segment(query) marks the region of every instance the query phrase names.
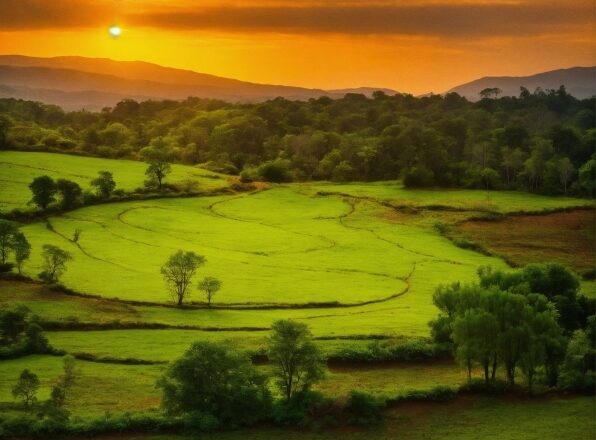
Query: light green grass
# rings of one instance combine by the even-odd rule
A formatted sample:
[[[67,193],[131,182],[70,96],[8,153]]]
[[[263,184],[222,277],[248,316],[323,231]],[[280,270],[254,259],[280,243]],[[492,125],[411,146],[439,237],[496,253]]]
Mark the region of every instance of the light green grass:
[[[87,415],[102,414],[107,410],[114,412],[150,410],[158,408],[161,395],[159,390],[155,388],[155,384],[167,365],[125,365],[91,362],[76,360],[77,379],[66,408],[76,415]],[[396,364],[373,368],[364,367],[347,369],[332,368],[316,388],[330,397],[345,397],[353,389],[365,390],[379,396],[394,396],[402,392],[415,389],[428,389],[438,384],[457,386],[465,380],[465,374],[457,365],[449,363],[441,363],[434,365]],[[0,403],[14,402],[11,390],[22,370],[26,368],[38,375],[41,383],[37,398],[41,401],[48,399],[53,386],[62,373],[62,357],[34,355],[18,359],[3,361],[0,371]],[[258,368],[265,372],[269,371],[270,366],[262,366]],[[276,392],[272,381],[272,391]]]
[[[323,192],[347,194],[359,197],[367,197],[387,201],[397,205],[410,205],[416,207],[442,206],[468,210],[490,211],[497,212],[537,211],[560,208],[582,206],[593,206],[593,201],[568,197],[550,197],[518,191],[490,191],[487,199],[487,192],[483,190],[451,189],[406,189],[400,181],[383,182],[337,184],[333,183],[314,183],[303,186],[310,192]]]
[[[167,199],[87,207],[49,220],[55,232],[51,231],[42,223],[27,225],[23,229],[33,246],[32,257],[25,270],[30,276],[40,272],[40,249],[43,244],[51,243],[69,250],[74,257],[62,281],[74,290],[124,299],[171,302],[158,269],[178,249],[191,250],[205,256],[208,262],[200,270],[197,278],[208,275],[220,278],[224,287],[213,300],[217,303],[282,303],[337,302],[351,304],[384,299],[403,292],[402,306],[420,305],[423,316],[430,305],[430,296],[436,284],[473,279],[477,266],[487,264],[504,268],[502,261],[458,248],[435,232],[431,224],[413,219],[407,223],[383,217],[391,209],[361,201],[352,206],[339,198],[310,197],[299,193],[294,187],[281,187],[251,195],[188,199]],[[77,246],[69,240],[77,228],[82,231]],[[193,300],[203,301],[193,285]]]
[[[98,172],[104,170],[112,172],[118,188],[130,191],[142,186],[146,178],[144,173],[147,165],[140,161],[104,159],[61,154],[37,152],[33,153],[28,152],[0,151],[0,211],[9,211],[15,208],[25,209],[32,196],[28,186],[35,177],[47,175],[55,179],[64,178],[77,182],[85,190],[90,188],[90,181],[96,177]],[[225,187],[229,184],[224,176],[195,167],[180,165],[173,165],[171,174],[166,178],[166,182],[179,183],[186,181],[197,182],[197,189],[208,190]]]

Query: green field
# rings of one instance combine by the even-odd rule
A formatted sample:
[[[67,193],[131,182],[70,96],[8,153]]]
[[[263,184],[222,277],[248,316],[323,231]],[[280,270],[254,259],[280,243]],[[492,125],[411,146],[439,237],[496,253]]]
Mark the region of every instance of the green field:
[[[9,211],[16,208],[25,209],[32,196],[28,186],[35,177],[47,175],[55,179],[63,178],[77,182],[84,190],[91,189],[90,181],[96,177],[99,171],[111,171],[117,184],[117,189],[131,191],[142,186],[146,178],[145,173],[146,165],[142,162],[127,160],[118,160],[39,152],[32,153],[8,151],[0,151],[0,211]],[[195,182],[198,190],[210,190],[224,187],[228,185],[226,176],[221,175],[195,167],[180,165],[172,165],[172,172],[165,181],[173,183]]]
[[[387,410],[387,419],[383,426],[371,430],[363,429],[330,429],[319,432],[265,428],[261,428],[223,433],[209,434],[207,438],[215,440],[330,440],[340,438],[347,440],[392,440],[396,439],[411,440],[422,440],[439,439],[462,440],[496,439],[501,440],[564,440],[593,439],[596,423],[594,418],[595,406],[593,397],[581,397],[579,398],[560,398],[517,400],[511,400],[495,398],[461,398],[456,401],[442,404],[414,404]],[[138,436],[132,435],[130,440],[190,440],[191,437],[164,435],[156,436],[152,435]],[[97,440],[115,440],[121,438],[116,436],[101,436]]]
[[[67,408],[76,417],[99,417],[107,412],[157,411],[161,394],[154,384],[168,362],[180,356],[194,340],[222,341],[240,350],[263,351],[271,322],[289,318],[308,324],[324,354],[333,355],[345,348],[364,349],[376,338],[392,339],[391,344],[429,336],[428,322],[438,315],[431,298],[437,284],[474,281],[479,265],[507,269],[504,259],[460,248],[436,230],[436,222],[454,225],[485,212],[537,211],[588,205],[593,202],[579,199],[546,197],[518,192],[490,192],[461,190],[408,191],[398,182],[338,185],[329,183],[273,185],[267,189],[241,194],[131,201],[90,206],[21,226],[32,246],[31,259],[24,265],[25,274],[35,278],[42,268],[41,247],[51,243],[71,252],[73,257],[61,281],[67,288],[96,297],[72,296],[37,283],[0,280],[0,305],[24,304],[46,322],[75,325],[147,325],[190,326],[194,328],[45,331],[52,346],[67,352],[120,359],[131,358],[160,363],[152,366],[76,361],[81,374]],[[242,438],[331,439],[340,435],[350,439],[494,438],[517,439],[584,438],[593,424],[594,402],[592,398],[548,399],[526,401],[465,397],[450,405],[396,407],[387,411],[387,425],[374,431],[327,431],[320,434],[264,429],[218,434],[208,438],[227,440]],[[0,152],[0,208],[25,207],[30,193],[26,184],[39,173],[76,180],[85,188],[99,169],[112,170],[120,187],[132,190],[143,183],[144,163],[38,153]],[[329,365],[326,377],[315,389],[340,400],[355,388],[385,397],[441,385],[456,387],[467,379],[464,370],[453,362]],[[195,303],[193,308],[175,308],[160,274],[160,266],[179,248],[206,256],[207,263],[198,270],[189,300]],[[46,399],[62,368],[61,357],[36,355],[0,362],[0,406],[14,402],[10,391],[22,369],[29,368],[41,377],[40,400]],[[175,166],[170,181],[196,180],[200,188],[214,189],[230,184],[226,179],[198,168]],[[223,281],[223,288],[214,298],[214,308],[206,308],[195,282],[203,276],[215,276]],[[594,295],[594,282],[583,283],[584,292]],[[72,239],[76,229],[82,231],[76,244]],[[570,253],[563,242],[557,251]],[[526,261],[536,261],[529,252]]]

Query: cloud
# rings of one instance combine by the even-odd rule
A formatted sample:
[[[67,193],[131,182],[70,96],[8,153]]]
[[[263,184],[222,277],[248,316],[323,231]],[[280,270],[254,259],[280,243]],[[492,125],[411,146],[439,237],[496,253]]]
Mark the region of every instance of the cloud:
[[[81,28],[104,24],[114,11],[110,4],[99,1],[91,2],[84,2],[73,0],[0,0],[0,31],[7,31],[64,28]]]
[[[568,2],[534,2],[520,3],[445,3],[367,4],[367,2],[302,6],[240,6],[176,9],[168,9],[128,15],[128,20],[139,25],[182,30],[213,30],[233,32],[275,32],[299,34],[320,34],[331,33],[340,34],[425,35],[444,37],[470,37],[531,35],[592,25],[594,20],[593,5],[589,2],[580,2],[573,5]]]
[[[134,2],[55,0],[2,0],[2,10],[0,14],[0,30],[11,30],[103,26],[117,16],[128,25],[180,31],[267,32],[294,34],[412,35],[462,39],[501,36],[518,36],[594,30],[593,2],[589,0],[564,1],[544,0],[500,0],[472,2],[463,0],[456,2],[421,0],[410,0],[405,2],[338,0],[323,1],[299,0],[289,3],[283,0],[270,0],[266,2],[240,2],[223,4],[215,0],[201,3],[201,7],[188,0],[172,1]]]

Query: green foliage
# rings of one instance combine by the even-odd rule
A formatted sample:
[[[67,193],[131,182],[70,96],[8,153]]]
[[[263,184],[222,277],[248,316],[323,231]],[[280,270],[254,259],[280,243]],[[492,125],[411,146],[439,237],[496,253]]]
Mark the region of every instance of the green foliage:
[[[222,283],[219,279],[212,277],[205,277],[200,281],[198,285],[198,289],[205,293],[209,307],[211,305],[211,301],[213,296],[221,289]]]
[[[50,203],[55,202],[55,195],[57,191],[56,182],[49,176],[45,175],[45,176],[36,177],[29,186],[32,193],[32,197],[31,202],[33,203],[43,210],[46,210]]]
[[[595,346],[596,342],[594,339],[589,339],[587,333],[581,330],[576,330],[573,334],[569,341],[563,363],[561,367],[561,386],[566,389],[581,391],[592,393],[596,384],[596,374],[595,370],[596,360],[596,350]]]
[[[248,356],[235,352],[225,344],[206,342],[197,342],[192,344],[182,357],[172,363],[157,384],[163,391],[162,405],[168,413],[173,414],[198,414],[208,415],[229,426],[249,424],[263,419],[270,409],[271,397],[266,385],[266,379],[253,366]]]
[[[56,190],[60,193],[61,197],[60,206],[63,210],[68,210],[72,209],[81,204],[82,194],[82,190],[80,186],[75,182],[65,179],[58,179],[56,182]]]
[[[150,163],[149,184],[160,188],[169,162],[208,163],[215,169],[236,173],[242,169],[245,182],[257,178],[272,181],[323,179],[341,182],[361,180],[370,181],[403,178],[407,187],[451,186],[456,187],[524,189],[540,193],[594,195],[594,99],[576,100],[563,89],[531,92],[523,90],[519,97],[500,97],[494,87],[481,92],[488,98],[472,103],[454,93],[418,98],[407,95],[366,97],[352,93],[335,100],[325,98],[299,102],[279,98],[256,104],[233,104],[192,98],[181,102],[122,102],[109,111],[94,113],[62,112],[56,120],[56,107],[9,100],[0,101],[4,117],[0,123],[0,143],[11,149],[63,150],[109,157],[145,158]],[[537,114],[545,123],[536,125]],[[23,109],[37,105],[37,110]]]
[[[346,410],[349,416],[349,422],[356,425],[368,427],[380,423],[382,420],[382,412],[385,407],[385,403],[384,400],[364,392],[358,391],[352,391],[346,405]]]
[[[456,357],[467,368],[469,380],[472,380],[472,370],[476,364],[483,368],[485,383],[494,382],[498,365],[503,365],[509,385],[514,385],[516,369],[520,367],[528,380],[528,387],[531,392],[536,371],[539,366],[549,367],[554,353],[559,349],[563,337],[554,306],[541,294],[521,294],[503,290],[495,285],[464,285],[455,284],[437,289],[434,296],[435,305],[441,310],[441,318],[430,323],[437,329],[433,334],[444,338],[445,330],[450,330]],[[480,276],[487,276],[488,269],[483,269]]]
[[[268,341],[268,358],[273,365],[277,386],[288,402],[295,396],[307,393],[313,384],[324,377],[324,360],[316,345],[312,342],[312,336],[306,324],[290,320],[278,320],[272,324],[272,333]]]
[[[18,381],[11,391],[15,399],[21,399],[24,406],[28,408],[38,400],[36,396],[40,383],[39,379],[36,374],[32,373],[27,368],[20,373]]]
[[[116,183],[111,172],[107,171],[99,171],[98,176],[90,182],[91,186],[95,187],[98,195],[103,198],[109,198],[112,194],[116,187]]]
[[[54,283],[58,281],[60,277],[66,270],[66,263],[73,259],[70,253],[56,246],[48,244],[44,244],[42,249],[43,265],[43,271],[39,274],[39,278],[48,283]]]
[[[196,272],[196,270],[206,262],[205,258],[190,251],[186,252],[179,250],[171,256],[161,269],[161,273],[165,280],[172,296],[177,305],[181,306],[188,293],[188,288],[192,282],[192,278]]]

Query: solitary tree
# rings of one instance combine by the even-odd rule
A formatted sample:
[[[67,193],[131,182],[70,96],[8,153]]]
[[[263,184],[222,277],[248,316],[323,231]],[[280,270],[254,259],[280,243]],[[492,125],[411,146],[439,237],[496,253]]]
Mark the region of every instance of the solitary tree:
[[[10,254],[14,249],[14,241],[15,235],[19,232],[16,224],[10,221],[0,219],[0,262],[5,265]]]
[[[203,265],[206,261],[204,257],[193,252],[185,252],[179,249],[175,254],[171,255],[167,262],[161,267],[161,272],[176,303],[180,306],[189,293],[188,288],[192,281],[192,278],[199,266]]]
[[[66,270],[66,263],[73,258],[70,253],[56,246],[47,244],[43,245],[42,256],[44,260],[43,271],[38,275],[41,279],[49,283],[57,282],[59,278]]]
[[[155,139],[151,146],[142,149],[141,153],[143,160],[149,164],[145,172],[145,174],[150,178],[149,182],[153,182],[157,183],[158,189],[161,190],[162,188],[163,179],[171,172],[171,166],[169,162],[169,155],[162,137]]]
[[[22,232],[18,232],[14,235],[12,247],[14,252],[16,265],[19,274],[23,273],[22,272],[22,268],[24,263],[30,256],[31,246],[25,236]]]
[[[38,206],[43,210],[47,209],[48,205],[54,201],[56,192],[57,191],[56,184],[52,178],[46,175],[35,178],[29,186],[30,189],[33,195],[31,202]]]
[[[40,384],[38,376],[26,369],[21,372],[18,383],[12,388],[12,394],[15,399],[20,398],[23,402],[25,407],[28,407],[37,400],[36,394]]]
[[[113,178],[113,174],[108,171],[98,171],[98,177],[92,180],[90,184],[95,187],[98,195],[104,198],[110,197],[116,187],[116,183]]]
[[[324,376],[324,360],[319,350],[312,340],[312,336],[306,324],[300,323],[290,320],[280,320],[273,323],[272,332],[268,342],[268,356],[274,367],[274,374],[277,379],[277,385],[288,401],[297,395],[308,391],[310,387]]]
[[[222,283],[219,279],[212,277],[206,277],[199,282],[198,288],[205,293],[208,302],[208,306],[210,306],[213,295],[221,289]]]
[[[71,209],[77,205],[80,201],[82,194],[82,190],[80,186],[75,182],[65,179],[58,179],[56,183],[56,187],[61,196],[61,200],[60,204],[62,209]]]

